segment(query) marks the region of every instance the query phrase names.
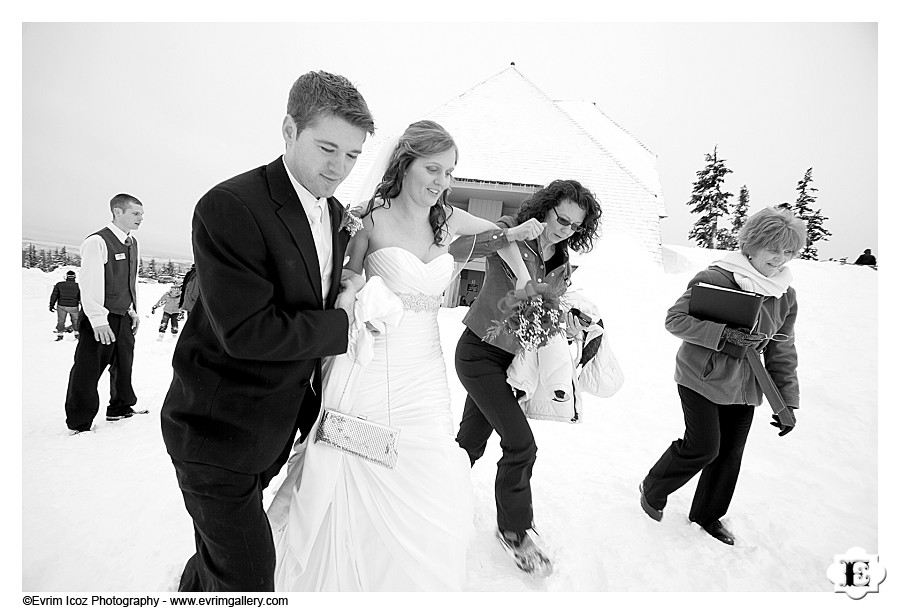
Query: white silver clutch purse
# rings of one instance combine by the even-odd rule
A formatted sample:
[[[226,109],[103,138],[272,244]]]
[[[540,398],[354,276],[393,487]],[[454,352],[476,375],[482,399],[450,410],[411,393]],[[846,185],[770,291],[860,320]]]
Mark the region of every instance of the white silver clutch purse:
[[[392,470],[396,466],[398,455],[398,442],[400,429],[390,426],[390,388],[389,363],[387,351],[387,336],[385,337],[386,380],[388,425],[344,413],[336,409],[324,408],[314,436],[314,442],[326,445]],[[351,374],[345,384],[337,405],[340,406],[352,375],[352,367]],[[357,365],[354,361],[353,369]]]
[[[396,428],[326,408],[316,430],[313,442],[324,444],[390,469],[395,467],[398,456],[397,444],[400,430]]]

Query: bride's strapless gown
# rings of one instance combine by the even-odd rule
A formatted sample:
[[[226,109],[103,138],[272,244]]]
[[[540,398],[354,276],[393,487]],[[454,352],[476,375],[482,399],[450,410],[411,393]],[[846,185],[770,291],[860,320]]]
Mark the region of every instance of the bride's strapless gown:
[[[425,264],[405,248],[389,247],[370,253],[365,262],[368,276],[380,275],[389,289],[400,297],[405,309],[399,327],[390,327],[385,335],[375,336],[375,356],[360,377],[351,413],[400,428],[398,462],[391,470],[320,444],[306,444],[300,466],[294,464],[281,487],[292,490],[288,517],[283,527],[274,526],[277,561],[275,584],[277,591],[352,590],[408,591],[413,590],[447,591],[464,589],[467,545],[473,533],[473,500],[468,457],[455,441],[448,383],[437,323],[441,294],[453,274],[453,257],[446,253]]]

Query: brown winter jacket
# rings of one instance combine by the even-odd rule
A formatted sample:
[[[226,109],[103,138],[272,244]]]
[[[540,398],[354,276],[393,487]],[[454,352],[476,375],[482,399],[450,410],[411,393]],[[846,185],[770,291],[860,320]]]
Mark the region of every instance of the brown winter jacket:
[[[496,251],[509,243],[505,232],[516,224],[511,216],[505,216],[496,221],[499,229],[462,237],[451,243],[450,252],[458,259],[458,254],[470,250],[470,259],[486,255],[485,272],[482,288],[462,322],[482,340],[494,322],[502,320],[505,316],[498,306],[498,301],[515,288],[515,276]],[[557,249],[563,249],[564,263],[550,271],[546,271],[537,240],[517,242],[526,267],[534,281],[549,284],[549,295],[560,297],[568,288],[572,271],[569,262],[568,251],[564,244],[559,244]],[[510,353],[516,354],[520,349],[519,343],[511,333],[503,331],[489,343]],[[474,248],[472,242],[474,236]]]
[[[722,337],[726,325],[698,319],[688,314],[692,286],[700,282],[736,289],[740,289],[732,274],[714,265],[699,273],[689,282],[687,290],[668,311],[665,324],[667,330],[684,341],[676,356],[675,382],[691,389],[717,404],[745,404],[757,406],[763,402],[762,389],[756,380],[746,359],[734,357],[721,351],[726,343]],[[786,341],[764,341],[756,346],[757,351],[762,350],[765,366],[788,406],[799,407],[799,385],[797,375],[797,353],[794,341],[794,328],[797,312],[796,292],[791,286],[780,298],[769,296],[764,299],[757,331],[770,336],[776,333],[789,337]]]

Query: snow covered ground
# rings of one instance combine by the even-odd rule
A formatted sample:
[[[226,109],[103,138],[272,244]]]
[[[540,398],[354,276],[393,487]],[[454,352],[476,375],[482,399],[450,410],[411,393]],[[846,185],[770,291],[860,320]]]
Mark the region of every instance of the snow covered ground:
[[[617,395],[606,400],[589,397],[583,424],[533,423],[539,453],[533,479],[535,522],[557,566],[553,576],[539,583],[519,574],[494,540],[493,478],[500,451],[494,435],[485,456],[473,469],[477,535],[470,546],[468,591],[615,591],[810,592],[816,608],[850,605],[824,574],[835,556],[855,547],[879,553],[878,491],[877,293],[879,273],[869,268],[800,261],[791,263],[800,306],[797,329],[802,401],[796,430],[782,439],[770,425],[767,405],[757,410],[735,498],[725,521],[738,538],[735,547],[723,546],[686,520],[696,479],[670,497],[663,523],[651,522],[639,508],[637,485],[664,449],[683,432],[682,416],[672,376],[678,341],[663,329],[664,315],[693,274],[716,257],[715,251],[666,246],[666,269],[653,265],[628,238],[611,236],[600,241],[593,253],[580,259],[573,285],[599,304],[627,382]],[[159,410],[171,378],[172,337],[157,342],[158,315],[148,313],[168,286],[140,285],[141,323],[133,372],[139,407],[151,413],[117,423],[97,422],[93,433],[69,438],[64,422],[63,402],[75,344],[71,336],[54,343],[55,315],[46,311],[50,291],[64,273],[22,269],[22,591],[159,592],[171,590],[193,547],[193,534],[160,433]],[[439,319],[456,415],[460,415],[464,393],[455,376],[452,359],[465,308],[443,309]],[[100,383],[101,402],[106,401],[108,375]],[[547,609],[550,602],[518,602]],[[788,595],[779,604],[792,604]]]

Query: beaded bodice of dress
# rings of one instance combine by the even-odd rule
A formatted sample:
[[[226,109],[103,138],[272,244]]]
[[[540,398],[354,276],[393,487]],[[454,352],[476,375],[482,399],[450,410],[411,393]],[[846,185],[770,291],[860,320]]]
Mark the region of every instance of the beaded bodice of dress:
[[[453,274],[453,256],[445,253],[426,263],[404,248],[391,246],[379,249],[370,253],[366,259],[366,271],[369,276],[376,275],[382,277],[386,284],[401,300],[406,310],[413,312],[437,312],[443,301],[443,293]]]

